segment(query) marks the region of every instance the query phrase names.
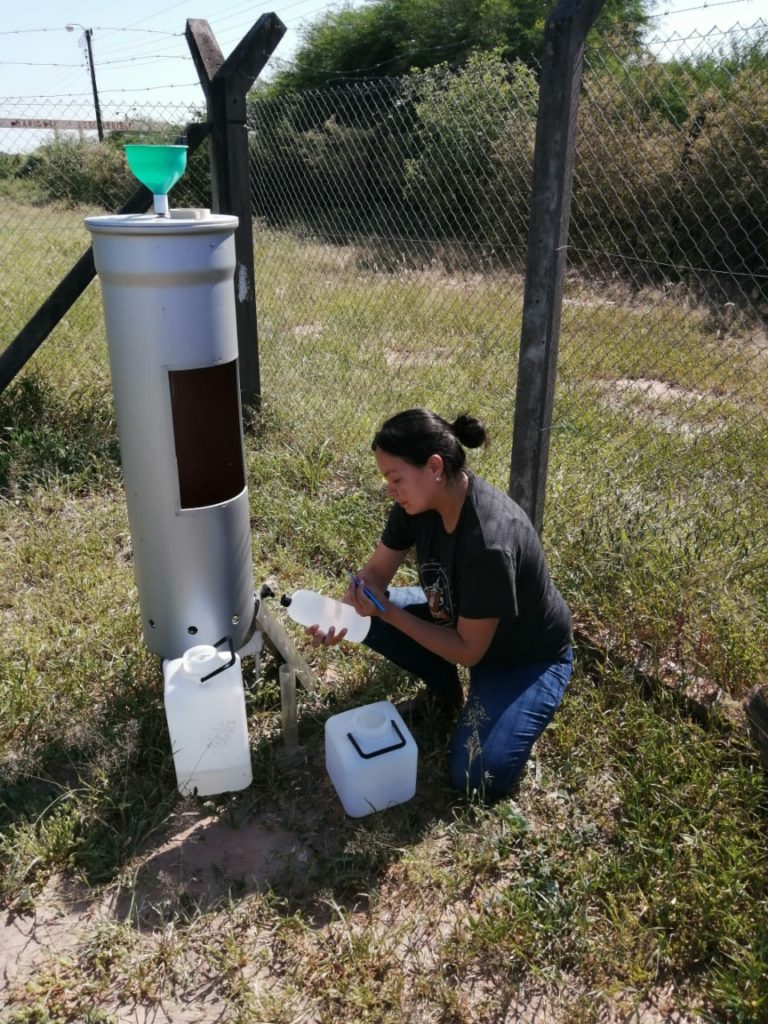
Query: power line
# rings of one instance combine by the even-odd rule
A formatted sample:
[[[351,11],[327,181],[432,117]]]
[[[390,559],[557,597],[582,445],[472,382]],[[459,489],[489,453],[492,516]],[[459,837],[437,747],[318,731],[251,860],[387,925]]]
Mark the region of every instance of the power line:
[[[152,15],[150,15],[133,23],[131,27],[171,11],[187,4],[189,0],[178,0],[180,1],[155,11]]]
[[[35,62],[13,61],[0,61],[0,67],[13,65],[14,66],[43,67],[72,68],[79,68],[83,66],[81,63],[73,64],[67,64],[47,62]]]

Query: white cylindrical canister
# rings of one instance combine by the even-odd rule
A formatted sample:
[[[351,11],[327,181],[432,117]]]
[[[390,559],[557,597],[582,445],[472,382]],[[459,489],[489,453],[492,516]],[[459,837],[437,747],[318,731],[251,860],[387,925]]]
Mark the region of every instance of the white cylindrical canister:
[[[163,665],[165,709],[179,791],[184,795],[206,796],[245,788],[253,781],[240,659],[231,646],[229,652],[219,651],[215,645],[198,645],[186,651],[182,657],[165,661]]]
[[[194,643],[214,643],[223,635],[232,635],[236,650],[243,644],[255,611],[248,499],[242,435],[234,288],[236,217],[185,209],[162,218],[150,214],[91,217],[84,222],[92,235],[95,262],[101,285],[124,480],[144,636],[149,649],[165,658],[179,657]]]

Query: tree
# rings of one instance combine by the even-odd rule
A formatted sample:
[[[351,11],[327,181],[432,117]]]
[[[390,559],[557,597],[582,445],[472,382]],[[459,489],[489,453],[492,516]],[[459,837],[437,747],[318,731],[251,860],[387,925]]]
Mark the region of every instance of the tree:
[[[294,62],[283,67],[274,78],[273,92],[284,92],[329,86],[341,80],[403,75],[412,69],[424,69],[445,63],[452,67],[464,66],[471,54],[497,49],[505,60],[520,60],[530,65],[537,65],[546,20],[554,7],[554,0],[375,0],[357,8],[349,4],[325,13],[306,28]],[[631,46],[639,46],[648,0],[608,0],[595,27],[596,33],[621,39]]]

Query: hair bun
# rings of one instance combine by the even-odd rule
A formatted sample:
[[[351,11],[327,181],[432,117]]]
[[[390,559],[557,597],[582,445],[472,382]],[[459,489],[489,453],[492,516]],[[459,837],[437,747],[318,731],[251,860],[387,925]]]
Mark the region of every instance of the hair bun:
[[[477,448],[487,443],[488,438],[486,428],[482,421],[466,414],[460,414],[450,426],[452,431],[460,443],[469,448]]]

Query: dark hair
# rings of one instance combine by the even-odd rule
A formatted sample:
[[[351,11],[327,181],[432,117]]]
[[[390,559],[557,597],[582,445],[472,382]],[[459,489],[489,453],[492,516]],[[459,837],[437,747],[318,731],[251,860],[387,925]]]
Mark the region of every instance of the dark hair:
[[[476,418],[462,413],[452,424],[436,414],[421,408],[414,408],[398,413],[386,421],[375,435],[371,447],[373,451],[379,448],[391,455],[397,456],[416,466],[424,466],[431,455],[437,454],[442,457],[446,476],[450,479],[458,475],[467,461],[464,447],[477,448],[487,443],[487,433],[484,424]]]

